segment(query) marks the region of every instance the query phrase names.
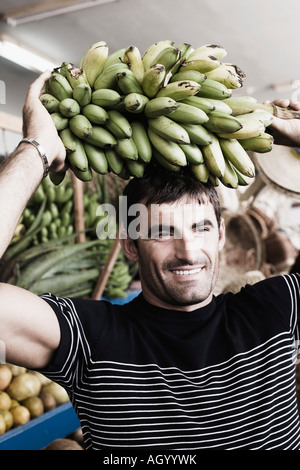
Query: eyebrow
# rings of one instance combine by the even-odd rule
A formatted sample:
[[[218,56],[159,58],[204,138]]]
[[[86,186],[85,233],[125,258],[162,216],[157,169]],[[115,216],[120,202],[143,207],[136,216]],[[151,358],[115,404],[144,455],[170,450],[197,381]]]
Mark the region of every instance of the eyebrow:
[[[150,237],[152,233],[159,232],[166,230],[170,232],[170,233],[175,232],[177,230],[175,226],[171,225],[167,225],[157,224],[159,225],[154,225],[149,228],[148,233],[148,237]],[[209,219],[205,219],[198,222],[195,222],[192,226],[192,230],[196,229],[200,227],[212,227],[214,226],[213,222]]]

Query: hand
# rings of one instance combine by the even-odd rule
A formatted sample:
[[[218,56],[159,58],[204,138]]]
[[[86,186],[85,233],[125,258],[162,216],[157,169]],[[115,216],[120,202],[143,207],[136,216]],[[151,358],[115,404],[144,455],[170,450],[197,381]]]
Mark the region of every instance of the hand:
[[[279,145],[283,145],[293,147],[300,147],[300,119],[282,119],[274,117],[271,125],[268,129],[274,138],[274,143]],[[287,99],[277,99],[272,102],[276,105],[285,108],[289,107],[300,112],[300,101],[294,102]],[[265,104],[269,104],[271,102],[266,100]]]
[[[42,104],[39,97],[44,86],[51,73],[50,71],[46,71],[39,76],[31,85],[29,88],[23,110],[23,131],[24,137],[29,137],[33,138],[43,146],[50,165],[51,171],[61,171],[65,169],[65,162],[66,154],[64,146],[58,134],[53,121],[50,115],[46,109]]]

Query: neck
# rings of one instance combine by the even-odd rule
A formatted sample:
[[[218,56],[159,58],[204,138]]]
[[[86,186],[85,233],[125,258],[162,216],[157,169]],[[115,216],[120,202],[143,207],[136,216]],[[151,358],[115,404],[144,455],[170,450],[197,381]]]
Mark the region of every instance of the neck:
[[[146,289],[142,288],[143,298],[149,303],[155,306],[166,309],[170,310],[174,310],[188,312],[204,307],[212,301],[213,295],[211,292],[208,297],[202,301],[196,303],[190,304],[181,305],[176,303],[172,303],[172,301],[161,299],[156,296],[151,292]]]

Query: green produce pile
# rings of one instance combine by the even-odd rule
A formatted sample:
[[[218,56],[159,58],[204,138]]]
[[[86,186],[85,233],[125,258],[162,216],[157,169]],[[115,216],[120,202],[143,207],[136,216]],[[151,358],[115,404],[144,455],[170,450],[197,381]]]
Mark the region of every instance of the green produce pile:
[[[107,223],[107,214],[97,215],[97,211],[101,203],[109,201],[104,177],[96,186],[96,191],[91,192],[87,183],[84,194],[84,213],[86,233],[86,241],[82,243],[76,243],[77,234],[74,225],[74,213],[73,190],[71,179],[68,175],[60,185],[54,185],[48,177],[44,179],[34,194],[23,213],[13,238],[1,261],[0,268],[0,281],[7,282],[24,288],[38,294],[49,292],[60,296],[79,297],[85,296],[90,297],[114,242],[114,238],[116,231],[116,220]],[[107,283],[104,295],[109,298],[118,298],[127,296],[126,291],[137,271],[136,265],[131,265],[122,252],[120,252]],[[109,237],[99,239],[96,233],[97,224],[102,220],[106,222],[106,227],[110,230]]]
[[[266,152],[271,151],[273,139],[266,131],[272,120],[273,106],[260,104],[252,97],[232,97],[232,90],[242,87],[245,74],[238,66],[222,61],[227,54],[223,46],[206,45],[195,48],[185,43],[175,46],[173,41],[163,40],[149,46],[142,55],[136,45],[123,48],[109,54],[108,47],[105,41],[97,42],[88,49],[78,67],[66,62],[52,71],[41,100],[51,115],[66,149],[68,162],[75,175],[85,182],[93,179],[93,171],[104,174],[110,171],[125,179],[142,176],[147,165],[154,162],[172,171],[178,171],[182,167],[189,166],[195,177],[204,182],[210,180],[215,186],[222,182],[226,187],[236,188],[240,185],[247,185],[255,175],[255,168],[247,151]]]

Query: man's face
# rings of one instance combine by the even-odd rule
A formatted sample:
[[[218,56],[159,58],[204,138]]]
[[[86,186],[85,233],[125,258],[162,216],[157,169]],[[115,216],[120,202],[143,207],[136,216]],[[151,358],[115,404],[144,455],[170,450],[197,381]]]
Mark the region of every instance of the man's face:
[[[174,308],[184,310],[191,310],[209,303],[212,297],[212,290],[217,280],[219,264],[219,252],[224,244],[224,225],[223,220],[219,229],[212,204],[208,200],[204,205],[195,200],[190,200],[186,198],[171,204],[167,203],[148,207],[147,216],[147,224],[143,223],[143,228],[147,227],[147,236],[138,239],[138,247],[132,250],[136,250],[136,258],[139,262],[141,282],[145,299],[155,305],[167,308]],[[126,242],[134,244],[131,239]]]

